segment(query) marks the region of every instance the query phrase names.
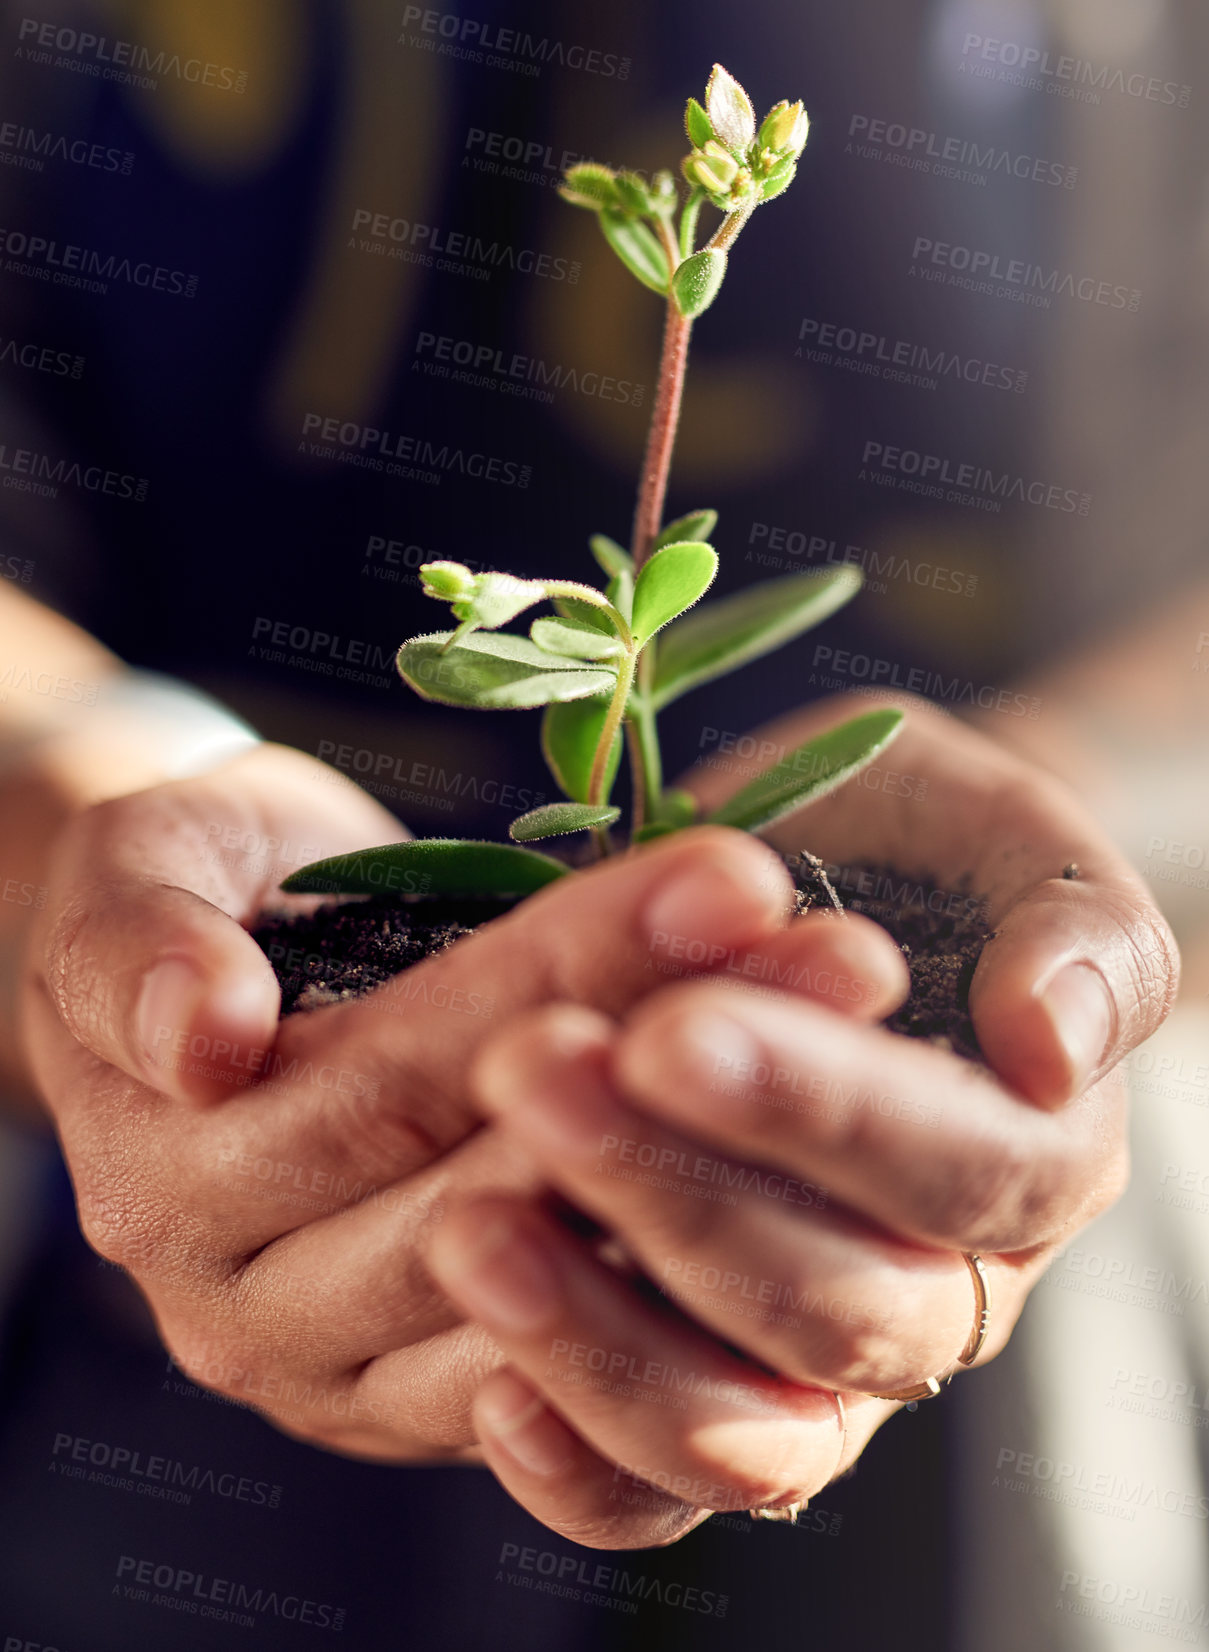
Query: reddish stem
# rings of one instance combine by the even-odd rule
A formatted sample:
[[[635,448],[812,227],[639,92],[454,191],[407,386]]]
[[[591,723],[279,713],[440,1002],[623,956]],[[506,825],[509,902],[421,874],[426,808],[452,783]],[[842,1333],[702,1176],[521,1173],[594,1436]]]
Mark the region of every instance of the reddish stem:
[[[668,479],[676,435],[687,363],[691,320],[681,314],[673,299],[668,299],[656,396],[644,455],[634,520],[631,548],[636,571],[642,567],[661,528]]]

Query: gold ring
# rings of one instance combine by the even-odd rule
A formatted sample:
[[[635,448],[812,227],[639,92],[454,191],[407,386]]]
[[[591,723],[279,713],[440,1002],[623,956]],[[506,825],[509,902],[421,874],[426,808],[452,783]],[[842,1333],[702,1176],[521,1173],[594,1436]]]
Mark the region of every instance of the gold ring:
[[[974,1283],[976,1310],[975,1322],[969,1338],[962,1352],[958,1357],[958,1363],[967,1367],[972,1365],[984,1346],[988,1331],[991,1300],[989,1276],[982,1258],[974,1253],[961,1253]],[[872,1397],[894,1401],[913,1402],[939,1395],[941,1383],[937,1378],[929,1378],[923,1383],[902,1390],[877,1394]]]
[[[751,1518],[796,1525],[798,1517],[808,1506],[808,1498],[803,1498],[798,1502],[778,1507],[758,1507],[747,1510]],[[845,1454],[848,1428],[846,1409],[841,1395],[837,1392],[832,1394],[836,1404],[841,1437],[839,1454],[835,1469],[830,1479],[834,1479],[838,1473]]]
[[[980,1256],[973,1253],[962,1253],[974,1284],[976,1303],[976,1320],[970,1337],[963,1351],[958,1357],[959,1363],[967,1367],[973,1364],[985,1343],[989,1324],[990,1302],[990,1285],[988,1273]]]

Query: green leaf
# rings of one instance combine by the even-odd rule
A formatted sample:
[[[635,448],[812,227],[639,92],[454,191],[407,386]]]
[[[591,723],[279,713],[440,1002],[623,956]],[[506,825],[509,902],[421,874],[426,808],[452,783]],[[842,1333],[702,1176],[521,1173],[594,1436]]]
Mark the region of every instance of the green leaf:
[[[613,577],[623,570],[633,573],[633,561],[628,551],[607,536],[600,534],[590,536],[589,543],[593,556],[606,575]]]
[[[596,629],[580,626],[563,619],[542,618],[533,622],[530,631],[531,640],[545,652],[574,659],[599,660],[614,658],[623,652],[623,644],[615,633],[607,635]]]
[[[679,265],[672,278],[672,291],[676,304],[682,315],[693,320],[702,314],[714,300],[725,276],[727,265],[727,254],[720,249],[706,247],[686,259]]]
[[[614,182],[618,201],[623,209],[631,213],[644,214],[652,210],[652,205],[646,185],[640,176],[630,171],[622,170],[616,174]]]
[[[672,788],[664,791],[659,800],[656,812],[657,819],[677,828],[689,826],[698,818],[699,808],[696,798],[690,793],[681,789]]]
[[[286,879],[281,887],[289,893],[376,894],[392,891],[424,895],[478,894],[524,896],[567,874],[571,868],[548,856],[498,843],[435,838],[409,841],[325,859],[308,865]]]
[[[612,638],[616,638],[617,634],[606,611],[590,603],[579,599],[560,596],[554,599],[553,606],[558,614],[578,626],[602,633]]]
[[[676,825],[666,822],[649,822],[633,832],[632,843],[638,844],[669,835],[679,829]]]
[[[541,739],[543,754],[556,782],[567,796],[582,803],[587,803],[594,756],[600,741],[609,707],[609,698],[590,698],[571,702],[550,704],[542,719]],[[620,764],[622,740],[620,731],[614,740],[606,773],[605,796],[610,794]]]
[[[671,626],[661,641],[653,686],[653,703],[656,711],[696,686],[734,670],[790,642],[825,619],[855,595],[863,582],[859,568],[844,564],[832,570],[800,573],[757,584],[733,595],[708,602],[696,612]]]
[[[796,160],[791,157],[780,162],[772,168],[762,186],[761,199],[766,202],[779,196],[792,182],[796,172]]]
[[[830,792],[870,763],[896,736],[904,720],[901,710],[879,709],[853,719],[804,744],[751,782],[709,817],[711,822],[753,832],[816,798]]]
[[[606,589],[606,594],[610,602],[621,612],[627,623],[632,625],[632,619],[635,589],[635,582],[631,570],[623,568],[611,579]]]
[[[717,554],[707,544],[688,541],[670,544],[652,555],[643,566],[635,583],[632,624],[635,644],[641,647],[663,626],[697,601],[714,579],[718,564]]]
[[[685,130],[691,144],[698,149],[716,137],[705,108],[694,98],[690,98],[687,103],[685,117]]]
[[[620,211],[609,209],[599,213],[599,221],[605,237],[623,263],[644,285],[661,295],[668,293],[669,273],[667,258],[655,234],[645,223],[628,217]]]
[[[610,168],[593,162],[585,162],[567,169],[558,190],[559,195],[571,204],[598,211],[606,207],[611,208],[616,207],[617,197],[614,174]]]
[[[516,842],[531,842],[554,836],[565,835],[598,826],[609,826],[620,817],[621,810],[615,806],[600,806],[577,802],[548,804],[535,809],[515,819],[509,827],[509,836]]]
[[[584,668],[569,660],[564,663],[523,637],[475,634],[448,651],[444,650],[453,633],[437,633],[409,640],[398,651],[397,666],[401,676],[423,698],[454,706],[484,709],[523,709],[597,694],[612,687],[617,673],[604,667]]]
[[[717,522],[717,512],[711,509],[704,509],[679,517],[664,527],[654,542],[653,550],[658,550],[671,543],[686,541],[709,542]]]

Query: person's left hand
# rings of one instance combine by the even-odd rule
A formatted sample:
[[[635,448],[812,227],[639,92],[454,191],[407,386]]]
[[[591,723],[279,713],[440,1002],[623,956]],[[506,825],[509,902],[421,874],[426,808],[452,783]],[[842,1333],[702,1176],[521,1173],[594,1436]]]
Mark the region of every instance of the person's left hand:
[[[614,1252],[570,1233],[540,1198],[482,1197],[452,1213],[429,1257],[450,1298],[489,1331],[510,1362],[481,1388],[474,1415],[486,1461],[515,1497],[548,1525],[588,1545],[615,1546],[618,1506],[663,1510],[669,1541],[717,1509],[785,1506],[812,1494],[853,1463],[895,1404],[880,1398],[952,1373],[972,1341],[977,1296],[963,1253],[978,1253],[990,1279],[991,1313],[978,1363],[999,1352],[1055,1247],[1114,1199],[1125,1179],[1124,1092],[1110,1068],[1163,1018],[1174,990],[1175,951],[1142,885],[1058,786],[929,708],[913,706],[895,763],[928,781],[926,805],[851,786],[810,812],[809,843],[827,859],[887,863],[987,892],[996,933],[975,973],[970,1005],[990,1071],[845,1014],[842,993],[820,1003],[753,986],[738,958],[728,978],[674,983],[636,1006],[619,1026],[585,1007],[549,1005],[514,1022],[480,1052],[475,1076],[481,1105],[541,1166],[552,1188],[614,1238]],[[786,734],[796,742],[836,715],[823,706]],[[801,826],[779,832],[782,847],[800,847]],[[1077,879],[1056,875],[1074,859]]]

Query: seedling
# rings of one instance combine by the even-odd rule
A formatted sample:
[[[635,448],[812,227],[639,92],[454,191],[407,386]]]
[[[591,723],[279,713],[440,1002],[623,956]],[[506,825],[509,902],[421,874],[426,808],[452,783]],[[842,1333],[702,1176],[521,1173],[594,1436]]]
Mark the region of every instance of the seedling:
[[[667,169],[646,180],[637,173],[587,162],[567,169],[560,192],[570,204],[595,213],[606,241],[631,274],[667,304],[661,362],[628,550],[600,533],[588,541],[606,584],[516,577],[504,572],[475,573],[455,561],[435,561],[420,569],[426,594],[449,604],[457,627],[416,637],[401,646],[396,663],[403,680],[423,698],[452,706],[491,710],[544,708],[541,749],[565,800],[534,809],[511,822],[511,845],[440,838],[391,845],[313,863],[284,882],[290,892],[377,893],[407,877],[430,893],[523,896],[574,869],[524,845],[587,830],[598,856],[610,854],[620,808],[611,801],[625,745],[631,774],[632,844],[690,826],[701,818],[689,793],[664,787],[657,714],[681,695],[793,641],[856,595],[862,576],[851,566],[779,577],[721,599],[700,603],[716,576],[715,511],[697,510],[664,524],[663,513],[693,324],[718,296],[733,244],[758,207],[782,194],[793,179],[810,123],[801,102],[776,104],[758,127],[749,95],[721,65],[714,65],[703,103],[689,98],[684,122],[692,152],[681,162],[687,196]],[[840,785],[873,760],[897,734],[903,714],[879,708],[839,725],[787,755],[705,818],[752,832]],[[532,620],[527,637],[500,630],[530,608],[549,603],[555,613]],[[706,205],[722,216],[705,245],[697,246],[700,213]]]

